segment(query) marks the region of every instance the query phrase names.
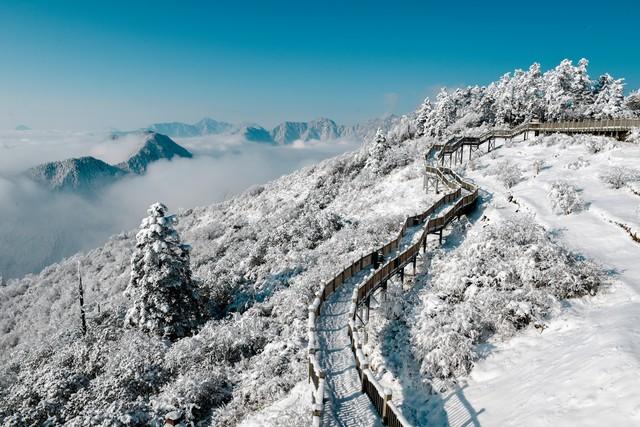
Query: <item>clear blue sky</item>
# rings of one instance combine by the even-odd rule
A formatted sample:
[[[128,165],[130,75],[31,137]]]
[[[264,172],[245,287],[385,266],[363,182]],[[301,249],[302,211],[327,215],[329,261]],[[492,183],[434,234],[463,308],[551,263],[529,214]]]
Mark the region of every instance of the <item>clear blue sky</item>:
[[[84,129],[141,127],[156,121],[175,120],[193,122],[204,116],[235,122],[252,121],[268,126],[283,120],[306,120],[325,115],[347,124],[392,112],[404,113],[442,86],[488,83],[508,71],[539,61],[545,70],[565,58],[588,57],[592,76],[606,71],[627,79],[628,89],[640,87],[640,50],[638,30],[640,7],[636,1],[475,1],[360,2],[336,1],[225,1],[20,1],[4,0],[0,5],[0,128],[11,128],[23,123],[36,128]]]

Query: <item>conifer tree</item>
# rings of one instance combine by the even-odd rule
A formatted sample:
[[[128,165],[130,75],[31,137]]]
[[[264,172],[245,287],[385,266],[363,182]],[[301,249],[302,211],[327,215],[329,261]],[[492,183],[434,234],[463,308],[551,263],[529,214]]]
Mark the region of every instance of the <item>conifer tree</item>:
[[[599,79],[594,86],[595,99],[589,110],[589,115],[597,119],[603,119],[618,118],[624,115],[624,83],[623,79],[614,79],[608,74],[604,74]]]
[[[427,96],[419,109],[416,121],[416,132],[418,136],[422,136],[426,134],[425,126],[431,115],[433,110],[433,107],[429,98]]]
[[[190,246],[181,243],[180,238],[174,226],[177,222],[175,215],[167,215],[167,207],[160,203],[154,203],[148,210],[149,216],[143,219],[139,231],[136,236],[137,244],[131,260],[131,277],[126,292],[133,300],[133,305],[126,314],[125,324],[135,326],[148,333],[152,333],[165,338],[174,339],[188,335],[197,325],[201,318],[201,308],[200,299],[190,271]]]

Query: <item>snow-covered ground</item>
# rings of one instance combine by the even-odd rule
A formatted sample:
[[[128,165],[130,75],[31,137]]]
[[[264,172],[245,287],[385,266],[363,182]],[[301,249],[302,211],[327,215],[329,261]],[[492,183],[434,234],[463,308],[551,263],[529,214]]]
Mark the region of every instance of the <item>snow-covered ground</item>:
[[[640,246],[620,224],[635,234],[640,229],[639,198],[633,182],[616,190],[600,178],[616,167],[627,167],[627,174],[637,168],[640,147],[597,137],[550,136],[538,140],[505,144],[492,154],[479,157],[466,172],[484,191],[484,202],[477,212],[473,227],[481,227],[507,219],[528,216],[543,226],[570,250],[598,263],[608,273],[609,285],[600,289],[597,295],[563,301],[561,311],[546,321],[543,332],[531,325],[505,342],[496,337],[477,349],[482,355],[467,377],[460,378],[457,385],[446,388],[437,380],[430,382],[420,375],[420,364],[411,355],[409,329],[402,319],[385,321],[383,313],[388,307],[373,312],[372,319],[372,366],[379,368],[380,380],[393,390],[394,401],[400,404],[405,415],[418,424],[459,426],[466,425],[611,425],[628,426],[640,423],[640,282]],[[583,209],[566,215],[554,213],[550,190],[556,182],[575,187]],[[496,168],[506,166],[522,171],[520,181],[508,190]],[[450,230],[440,253],[453,250],[466,233],[461,229]],[[416,304],[410,289],[402,295],[405,304]],[[429,256],[419,262],[423,272],[429,265]],[[589,145],[599,147],[600,153],[591,153]]]
[[[640,147],[626,143],[593,155],[586,151],[586,138],[571,145],[573,138],[552,136],[543,139],[541,144],[518,143],[498,149],[495,160],[485,155],[479,162],[480,168],[468,175],[493,196],[484,213],[489,219],[533,213],[537,221],[558,235],[568,247],[601,264],[611,271],[612,285],[593,297],[568,301],[561,315],[549,322],[543,333],[530,327],[522,335],[504,343],[496,342],[488,357],[476,364],[463,391],[471,406],[480,411],[479,422],[486,425],[617,425],[639,425],[640,418],[640,244],[632,240],[624,230],[612,222],[621,222],[638,231],[640,221],[638,210],[640,197],[627,188],[613,189],[599,179],[600,175],[613,166],[639,167]],[[558,215],[552,212],[547,195],[550,185],[557,180],[566,180],[578,187],[587,206],[585,211],[568,215]],[[506,201],[507,190],[491,176],[485,176],[483,167],[490,168],[500,158],[508,158],[524,170],[525,180],[509,190],[520,206]],[[544,159],[546,165],[535,178],[532,166],[534,159]],[[585,164],[584,159],[590,164],[573,170],[568,165]]]

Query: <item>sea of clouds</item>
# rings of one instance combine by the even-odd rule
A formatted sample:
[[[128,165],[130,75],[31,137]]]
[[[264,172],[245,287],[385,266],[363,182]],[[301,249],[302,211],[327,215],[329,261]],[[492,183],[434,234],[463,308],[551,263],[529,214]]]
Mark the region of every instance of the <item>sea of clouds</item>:
[[[211,204],[229,198],[254,184],[263,183],[295,170],[341,153],[358,149],[361,142],[344,140],[299,142],[286,146],[274,146],[248,142],[236,135],[218,135],[174,140],[194,153],[194,158],[153,163],[144,176],[125,178],[108,187],[96,197],[88,198],[75,194],[57,193],[41,188],[23,175],[25,170],[43,162],[90,155],[112,164],[125,160],[136,151],[142,141],[140,135],[128,135],[113,140],[108,133],[70,132],[12,131],[0,134],[0,275],[6,279],[40,271],[44,267],[80,251],[85,251],[101,245],[112,235],[135,228],[146,213],[147,206],[156,201],[164,202],[172,211]]]

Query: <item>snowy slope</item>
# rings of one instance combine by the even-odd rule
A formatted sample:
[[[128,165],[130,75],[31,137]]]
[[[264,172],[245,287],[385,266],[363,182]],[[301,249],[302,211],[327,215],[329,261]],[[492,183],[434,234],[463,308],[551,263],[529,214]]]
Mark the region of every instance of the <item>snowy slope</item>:
[[[638,327],[640,320],[640,244],[633,241],[625,231],[611,222],[622,222],[637,231],[640,227],[638,212],[640,197],[628,188],[613,190],[598,177],[612,166],[638,167],[640,146],[618,143],[619,147],[592,154],[585,149],[586,141],[595,137],[575,138],[551,136],[543,139],[541,144],[530,146],[524,142],[498,150],[498,158],[510,158],[525,171],[526,179],[510,191],[523,209],[516,214],[517,205],[505,202],[506,190],[492,178],[482,175],[482,168],[470,174],[480,186],[493,194],[495,202],[484,214],[491,218],[521,214],[525,211],[533,213],[537,221],[550,230],[557,230],[561,240],[571,248],[611,270],[614,281],[611,287],[595,297],[571,301],[559,317],[550,322],[542,334],[533,329],[507,343],[497,343],[487,358],[479,362],[473,370],[464,393],[472,406],[485,411],[478,417],[481,423],[489,425],[637,425],[640,421],[640,334]],[[547,195],[550,184],[560,179],[568,180],[579,188],[588,207],[584,212],[567,215],[557,215],[552,212]],[[531,164],[536,159],[544,159],[548,166],[533,178]],[[588,161],[589,165],[575,170],[567,167],[580,159]],[[489,167],[495,160],[484,156],[480,165]]]
[[[475,216],[469,232],[461,223],[448,232],[443,249],[436,249],[419,263],[420,275],[432,270],[432,259],[439,263],[438,269],[456,269],[455,265],[447,265],[446,253],[455,251],[467,234],[504,220],[530,218],[542,225],[571,250],[601,265],[609,274],[609,284],[595,295],[565,301],[544,320],[545,329],[541,330],[530,325],[509,339],[496,334],[488,343],[477,347],[478,358],[468,376],[459,376],[455,386],[424,377],[412,351],[412,330],[415,318],[394,315],[394,310],[413,312],[420,302],[409,288],[401,292],[397,284],[390,289],[396,293],[389,303],[374,311],[370,330],[372,365],[378,371],[383,384],[393,390],[394,401],[400,405],[404,414],[419,425],[568,425],[638,425],[640,414],[637,397],[640,392],[640,334],[637,327],[640,317],[640,267],[637,261],[640,254],[640,245],[621,224],[635,234],[640,228],[640,198],[634,188],[640,175],[629,172],[629,185],[616,190],[600,178],[618,166],[637,171],[640,147],[600,137],[580,136],[550,136],[531,142],[515,142],[476,159],[466,172],[486,193],[482,196],[486,201]],[[584,210],[564,215],[553,210],[552,186],[558,182],[571,184],[577,188]],[[518,167],[522,174],[518,183],[510,189],[506,188],[495,170],[504,167],[506,159],[512,167]],[[537,176],[534,164],[545,161]],[[431,280],[431,276],[421,276],[419,280]],[[429,295],[426,287],[420,294]]]
[[[258,186],[226,202],[181,213],[178,229],[183,240],[192,245],[192,270],[211,299],[209,321],[197,335],[181,340],[169,348],[159,339],[122,327],[122,318],[129,303],[121,293],[128,282],[133,232],[114,237],[105,246],[48,267],[39,274],[12,281],[0,288],[0,420],[7,424],[40,423],[52,416],[71,425],[111,423],[130,418],[145,424],[158,419],[175,407],[187,410],[191,419],[200,424],[235,425],[247,416],[285,397],[289,390],[306,379],[306,309],[316,287],[342,263],[361,255],[361,248],[381,244],[397,233],[400,221],[425,207],[422,190],[418,145],[413,143],[376,148],[375,153],[382,157],[371,163],[369,151],[339,156],[264,185]],[[81,264],[89,319],[89,335],[81,339],[77,327],[76,272],[78,260]]]

